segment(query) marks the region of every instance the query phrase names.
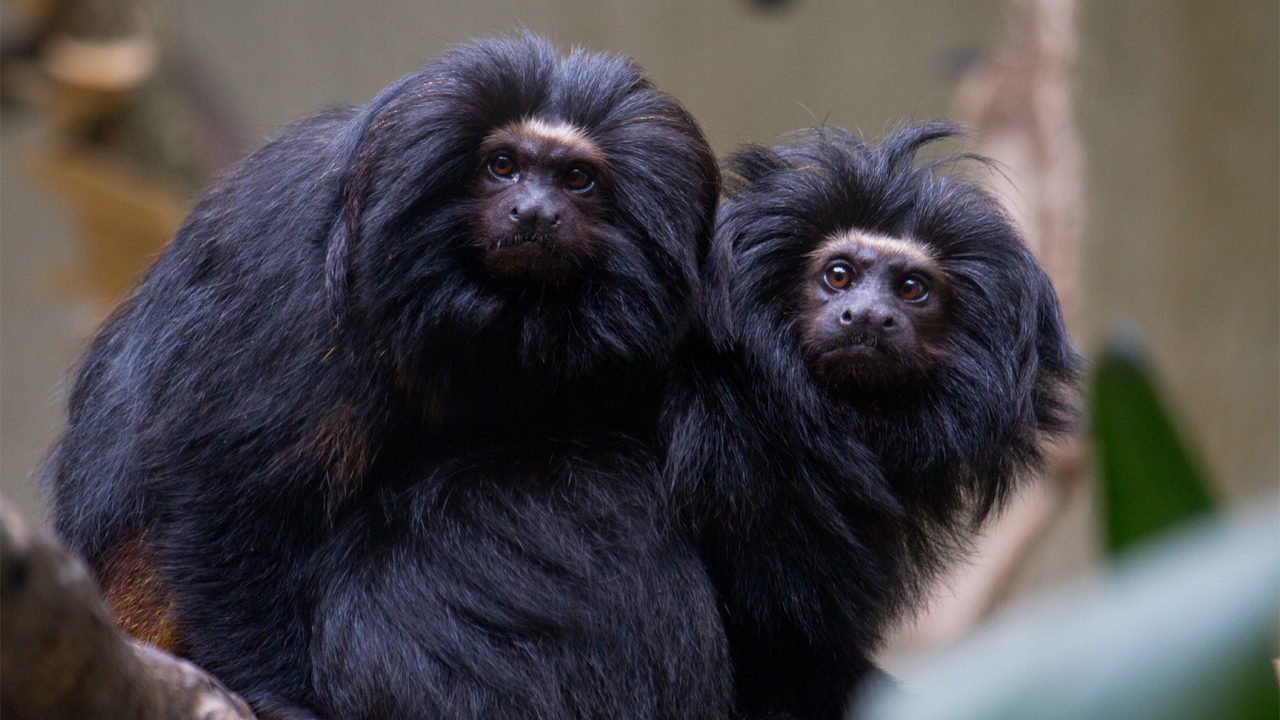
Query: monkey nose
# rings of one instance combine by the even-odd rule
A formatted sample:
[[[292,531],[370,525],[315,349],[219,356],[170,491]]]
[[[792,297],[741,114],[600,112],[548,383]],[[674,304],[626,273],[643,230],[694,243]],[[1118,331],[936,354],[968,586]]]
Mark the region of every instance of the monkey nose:
[[[542,234],[550,232],[561,224],[561,215],[558,211],[544,207],[536,203],[531,203],[527,205],[515,205],[510,208],[509,213],[510,218],[520,231],[531,232]]]
[[[892,331],[897,324],[897,319],[893,313],[882,309],[851,307],[846,307],[839,313],[837,320],[839,325],[847,331],[855,331],[861,333],[873,333],[877,334]]]

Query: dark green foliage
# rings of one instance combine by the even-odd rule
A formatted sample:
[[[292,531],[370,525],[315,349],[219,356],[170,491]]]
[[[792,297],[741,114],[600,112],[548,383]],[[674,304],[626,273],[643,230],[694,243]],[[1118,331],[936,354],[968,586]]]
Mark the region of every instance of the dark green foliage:
[[[1102,355],[1094,370],[1090,394],[1092,430],[1103,495],[1108,547],[1116,552],[1147,536],[1212,509],[1214,504],[1199,468],[1177,436],[1139,353],[1121,343],[1113,343]]]
[[[1228,698],[1222,708],[1222,717],[1228,720],[1269,720],[1280,716],[1280,691],[1271,658],[1275,656],[1275,641],[1278,629],[1273,625],[1269,632],[1260,634],[1238,661],[1240,666],[1236,677],[1239,684],[1224,696]]]

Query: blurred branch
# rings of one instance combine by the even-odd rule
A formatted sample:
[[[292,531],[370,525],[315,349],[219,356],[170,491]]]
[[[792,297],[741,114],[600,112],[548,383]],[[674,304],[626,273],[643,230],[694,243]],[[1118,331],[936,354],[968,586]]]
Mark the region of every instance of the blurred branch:
[[[1084,218],[1083,183],[1084,156],[1073,112],[1073,73],[1077,49],[1076,0],[1009,0],[1007,37],[1002,48],[975,64],[958,85],[955,101],[959,118],[973,126],[976,152],[996,161],[999,171],[992,179],[992,190],[1025,233],[1026,240],[1054,282],[1069,331],[1078,338],[1082,311],[1080,263]],[[975,562],[958,566],[935,585],[930,604],[900,639],[905,648],[921,648],[956,640],[993,609],[1073,491],[1084,484],[1088,467],[1082,441],[1071,439],[1050,447],[1044,476],[1023,490],[975,544]]]
[[[114,627],[95,584],[84,564],[46,535],[34,529],[6,504],[0,511],[0,596],[5,610],[0,617],[0,713],[8,720],[75,718],[117,718],[123,720],[251,720],[255,717],[246,704],[211,676],[189,662],[123,638]]]
[[[1006,46],[979,64],[961,80],[956,92],[956,106],[960,118],[974,126],[978,152],[997,161],[1005,172],[994,179],[994,191],[1024,231],[1029,245],[1054,281],[1069,331],[1078,336],[1082,305],[1080,283],[1081,249],[1085,216],[1083,193],[1084,152],[1075,121],[1073,76],[1077,49],[1076,0],[1010,0]]]

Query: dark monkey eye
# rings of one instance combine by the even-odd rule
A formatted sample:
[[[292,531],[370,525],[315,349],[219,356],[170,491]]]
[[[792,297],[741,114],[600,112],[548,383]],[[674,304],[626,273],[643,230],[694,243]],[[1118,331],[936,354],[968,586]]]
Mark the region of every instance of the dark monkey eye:
[[[563,180],[565,187],[574,192],[584,192],[594,186],[594,179],[589,169],[581,165],[572,165],[565,173]]]
[[[829,287],[834,290],[842,290],[848,287],[852,279],[853,274],[851,269],[846,263],[836,263],[828,267],[824,275],[824,280]]]
[[[500,179],[507,180],[513,179],[517,174],[518,170],[516,162],[510,155],[504,154],[500,154],[493,158],[490,162],[488,167],[491,174]]]
[[[928,287],[922,279],[916,276],[907,276],[900,284],[898,288],[898,293],[901,298],[907,301],[920,301],[924,299],[928,296]]]

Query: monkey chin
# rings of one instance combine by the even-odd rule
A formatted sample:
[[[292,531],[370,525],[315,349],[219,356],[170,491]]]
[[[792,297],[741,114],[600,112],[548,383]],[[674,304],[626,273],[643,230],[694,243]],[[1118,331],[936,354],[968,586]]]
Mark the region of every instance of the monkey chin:
[[[841,393],[850,392],[864,393],[881,390],[889,391],[907,386],[915,375],[915,369],[911,363],[905,361],[898,349],[888,344],[869,340],[865,342],[851,342],[835,348],[829,347],[810,353],[810,365],[815,376]]]
[[[484,250],[483,261],[486,270],[494,277],[504,281],[525,285],[559,286],[567,283],[582,273],[581,265],[554,237],[530,236],[512,237],[493,244]]]

